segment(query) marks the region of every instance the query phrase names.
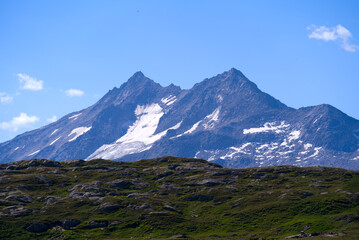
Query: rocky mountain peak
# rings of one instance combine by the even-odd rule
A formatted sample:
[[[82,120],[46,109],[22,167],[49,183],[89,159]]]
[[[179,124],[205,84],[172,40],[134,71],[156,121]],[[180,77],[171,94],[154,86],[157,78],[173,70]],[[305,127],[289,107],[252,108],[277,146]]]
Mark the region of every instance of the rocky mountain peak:
[[[138,71],[136,72],[128,79],[127,83],[137,83],[144,82],[153,81],[151,80],[144,75],[141,71]]]
[[[356,133],[359,128],[359,121],[348,116],[330,105],[322,105],[298,109],[290,108],[273,97],[262,91],[239,70],[233,68],[216,76],[206,79],[185,91],[172,84],[164,87],[145,76],[142,72],[137,72],[125,83],[109,92],[94,105],[86,109],[69,114],[54,123],[21,135],[8,142],[0,144],[0,162],[11,161],[32,158],[45,158],[57,160],[102,158],[128,161],[169,155],[202,158],[220,163],[225,166],[240,167],[268,166],[281,164],[301,166],[324,165],[358,169],[359,153],[359,137]]]

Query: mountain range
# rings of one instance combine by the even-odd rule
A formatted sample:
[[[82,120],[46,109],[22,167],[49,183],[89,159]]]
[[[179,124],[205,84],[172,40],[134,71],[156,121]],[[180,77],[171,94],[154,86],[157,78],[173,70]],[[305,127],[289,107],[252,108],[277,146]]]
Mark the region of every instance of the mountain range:
[[[168,155],[199,158],[218,163],[226,167],[242,168],[247,167],[283,165],[308,166],[331,166],[359,170],[359,120],[352,118],[331,105],[325,104],[295,109],[288,106],[261,90],[237,69],[230,70],[196,84],[191,89],[185,90],[172,84],[164,87],[138,72],[118,88],[113,88],[95,104],[85,109],[68,114],[57,121],[41,128],[21,134],[9,141],[0,144],[0,162],[9,162],[33,158],[43,158],[61,161],[71,159],[94,159],[99,158],[113,160],[131,161]]]

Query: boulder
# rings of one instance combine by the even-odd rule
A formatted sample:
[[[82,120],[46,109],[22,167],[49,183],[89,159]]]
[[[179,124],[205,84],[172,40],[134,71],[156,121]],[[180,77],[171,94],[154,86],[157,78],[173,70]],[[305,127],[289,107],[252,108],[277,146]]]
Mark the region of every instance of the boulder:
[[[136,210],[142,209],[145,210],[152,210],[152,207],[148,204],[137,205],[135,204],[131,204],[126,207],[129,208]]]
[[[85,226],[84,227],[85,229],[89,229],[98,228],[107,227],[108,225],[108,221],[106,220],[95,220],[90,222]]]
[[[214,178],[216,179],[206,179],[196,182],[196,186],[197,185],[203,186],[202,185],[208,186],[212,187],[210,186],[215,186],[221,184],[225,183],[224,182],[224,179],[220,179]]]
[[[73,188],[69,189],[68,190],[69,194],[68,195],[69,198],[87,199],[91,199],[103,197],[105,196],[105,190],[100,187],[99,185],[100,185],[103,183],[99,181],[95,181],[91,183],[79,184],[74,186]]]
[[[125,180],[118,179],[120,180],[116,180],[110,183],[109,186],[111,188],[124,189],[128,189],[133,185],[131,181]]]
[[[24,207],[20,205],[13,205],[3,208],[2,210],[6,212],[8,211],[8,214],[4,214],[4,215],[17,217],[21,217],[27,215],[29,215],[32,211],[31,209]]]
[[[39,222],[35,222],[30,224],[25,228],[25,229],[30,232],[37,233],[41,233],[46,231],[50,228],[49,227],[47,224]]]
[[[127,198],[143,199],[146,199],[149,194],[147,193],[132,193],[128,195],[127,194]]]
[[[40,165],[40,160],[34,159],[30,160],[25,161],[24,165],[21,166],[25,168],[32,167],[36,167]]]
[[[156,175],[156,178],[159,178],[157,179],[162,178],[173,174],[173,171],[167,171],[160,173]]]
[[[103,213],[110,213],[118,211],[120,208],[120,206],[116,204],[112,204],[106,203],[104,204],[102,204],[99,208],[99,210]]]
[[[8,194],[10,195],[5,199],[11,199],[24,203],[29,203],[33,202],[33,200],[30,195],[20,195],[16,193],[12,194]]]
[[[48,167],[61,167],[61,164],[59,162],[55,161],[48,160],[44,160],[42,164],[43,166]]]
[[[183,234],[180,235],[175,235],[170,237],[170,239],[184,239],[189,237]]]
[[[67,230],[73,229],[75,227],[81,223],[81,221],[76,219],[66,219],[62,224],[63,228]]]
[[[178,213],[179,214],[184,214],[182,212],[176,209],[171,206],[167,205],[165,205],[163,209],[166,210]]]

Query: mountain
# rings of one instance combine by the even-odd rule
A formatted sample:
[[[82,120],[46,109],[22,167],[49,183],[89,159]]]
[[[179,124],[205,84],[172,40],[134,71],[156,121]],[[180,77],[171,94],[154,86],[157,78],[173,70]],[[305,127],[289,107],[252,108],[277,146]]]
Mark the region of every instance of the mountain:
[[[286,239],[313,236],[317,239],[339,239],[346,240],[359,238],[359,172],[336,168],[280,166],[258,168],[236,169],[224,168],[217,164],[198,159],[163,157],[160,158],[128,162],[111,161],[98,159],[89,161],[73,160],[60,162],[41,159],[28,160],[4,164],[0,164],[1,187],[0,202],[0,238],[21,240],[34,239],[161,239],[233,240]]]
[[[179,87],[172,85],[164,87],[146,77],[140,72],[135,73],[129,80],[118,88],[114,88],[110,91],[95,104],[83,110],[69,114],[49,125],[20,135],[9,141],[0,144],[0,163],[32,158],[45,158],[54,160],[103,158],[113,160],[133,161],[140,159],[171,155],[185,157],[193,157],[206,159],[228,167],[240,168],[246,167],[282,165],[311,166],[320,165],[359,170],[359,121],[349,116],[332,106],[326,104],[298,109],[291,108],[261,90],[238,70],[232,69],[196,84],[190,90],[183,90]]]

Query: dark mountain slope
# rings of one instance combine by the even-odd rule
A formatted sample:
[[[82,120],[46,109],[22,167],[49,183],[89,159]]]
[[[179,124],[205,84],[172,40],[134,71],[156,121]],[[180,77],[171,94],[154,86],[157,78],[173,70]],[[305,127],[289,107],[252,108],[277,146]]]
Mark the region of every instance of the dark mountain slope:
[[[218,162],[225,166],[242,167],[267,166],[285,164],[304,166],[320,165],[359,169],[359,121],[348,116],[330,105],[321,105],[297,109],[290,108],[261,90],[238,70],[233,69],[196,84],[190,90],[183,90],[173,85],[164,88],[139,72],[135,73],[126,83],[110,91],[94,105],[88,108],[65,116],[56,122],[33,131],[22,134],[10,141],[0,144],[0,162],[8,162],[36,157],[58,160],[103,158],[130,161],[146,158],[153,158],[162,155],[173,155],[185,157],[196,157]]]

